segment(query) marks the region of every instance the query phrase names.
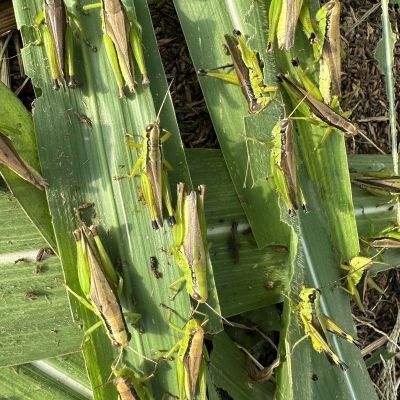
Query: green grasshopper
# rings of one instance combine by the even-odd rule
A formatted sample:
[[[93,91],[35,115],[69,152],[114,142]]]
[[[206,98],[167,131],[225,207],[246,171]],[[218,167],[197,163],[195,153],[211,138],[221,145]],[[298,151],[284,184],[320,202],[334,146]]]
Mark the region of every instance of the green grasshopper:
[[[392,197],[391,202],[398,201],[400,194],[400,176],[393,175],[387,171],[380,172],[369,172],[363,175],[359,175],[351,178],[352,183],[353,183],[365,190],[374,195],[381,196],[388,196]]]
[[[295,216],[298,208],[298,202],[300,202],[304,211],[308,212],[303,194],[298,182],[295,157],[295,153],[293,145],[293,123],[291,119],[281,119],[274,127],[272,131],[274,139],[274,144],[270,158],[271,168],[277,189],[280,195],[287,207],[291,217]]]
[[[266,86],[264,82],[264,77],[260,63],[258,53],[250,49],[247,44],[246,40],[240,31],[234,30],[232,35],[225,34],[226,45],[232,60],[232,65],[206,70],[202,69],[198,70],[198,74],[220,79],[232,84],[240,86],[248,104],[249,112],[253,114],[261,112],[269,105],[272,100],[271,93],[275,93],[277,90],[276,86]],[[234,66],[235,74],[230,74],[211,72],[213,70],[230,67]]]
[[[400,227],[397,225],[390,225],[375,235],[371,238],[369,238],[369,246],[376,248],[400,248]]]
[[[364,273],[368,271],[374,262],[372,258],[358,256],[353,258],[349,261],[348,265],[344,264],[340,265],[340,268],[349,272],[346,276],[347,288],[342,286],[340,287],[352,296],[360,310],[365,313],[365,309],[362,303],[357,287],[358,284],[361,280]],[[379,293],[384,294],[384,291],[375,283],[371,277],[367,277],[366,282],[369,287],[374,289],[378,291]]]
[[[169,288],[174,288],[179,284],[186,281],[186,289],[191,297],[201,303],[206,303],[208,296],[207,277],[206,273],[207,269],[208,251],[206,237],[206,232],[204,208],[205,185],[199,185],[199,195],[194,190],[187,194],[183,183],[179,183],[177,189],[177,205],[175,214],[176,224],[173,229],[174,244],[171,249],[177,263],[183,272],[183,276],[171,284]]]
[[[271,53],[274,49],[274,43],[276,37],[279,49],[284,49],[288,51],[294,46],[295,35],[298,19],[302,23],[303,29],[311,44],[315,44],[317,40],[316,26],[310,14],[310,10],[308,0],[272,0],[270,5],[268,18],[269,22],[268,27],[268,40],[267,51]]]
[[[278,78],[287,92],[291,94],[293,93],[300,101],[306,104],[311,112],[303,111],[302,112],[311,123],[325,127],[332,127],[337,129],[344,133],[345,137],[352,137],[358,133],[357,127],[349,120],[336,112],[323,102],[315,98],[306,90],[296,84],[283,74],[279,74]],[[300,110],[304,110],[304,106],[300,109]]]
[[[130,92],[135,94],[136,90],[135,76],[132,53],[136,61],[142,76],[142,84],[146,85],[150,83],[145,65],[142,47],[142,28],[135,18],[128,16],[120,0],[103,0],[100,2],[83,6],[82,9],[87,10],[101,8],[101,18],[102,22],[103,38],[107,55],[115,77],[119,90],[119,97],[125,97],[123,88],[126,83]]]
[[[68,86],[73,87],[77,86],[75,75],[73,56],[73,33],[70,24],[72,20],[78,29],[82,33],[82,28],[76,16],[72,13],[67,11],[63,0],[45,0],[42,12],[35,18],[35,28],[37,39],[35,44],[41,44],[41,39],[39,27],[43,22],[43,38],[44,44],[48,57],[50,65],[50,69],[53,82],[53,89],[58,89],[63,86],[68,76]]]
[[[129,177],[135,176],[141,167],[141,179],[142,187],[145,199],[149,207],[153,230],[163,227],[163,200],[168,212],[169,217],[168,219],[171,226],[175,224],[175,218],[173,214],[169,184],[166,169],[172,170],[172,166],[163,158],[162,149],[162,144],[170,138],[172,134],[160,127],[159,115],[156,120],[146,126],[144,133],[144,142],[141,144],[136,143],[130,138],[127,139],[128,146],[134,148],[143,148],[143,152],[134,165]],[[160,137],[162,131],[164,135]]]
[[[314,350],[325,355],[331,363],[337,366],[345,372],[349,367],[335,354],[327,343],[326,332],[328,331],[361,348],[361,343],[356,340],[350,335],[345,332],[323,313],[320,307],[320,291],[319,289],[303,287],[299,295],[300,301],[293,309],[293,311],[298,313],[302,322],[304,330],[306,335],[295,344],[293,348],[305,338],[309,336]]]
[[[321,7],[322,15],[317,15],[323,22],[326,29],[324,32],[324,41],[322,49],[322,53],[320,61],[319,86],[325,103],[329,104],[333,98],[340,98],[341,94],[341,70],[340,23],[340,14],[341,6],[339,0],[333,0]]]
[[[10,138],[4,134],[0,132],[0,164],[4,165],[10,169],[22,178],[36,187],[41,190],[45,189],[48,185],[45,179],[41,175],[22,159],[16,150]]]
[[[82,227],[74,232],[74,235],[77,246],[77,269],[80,286],[85,298],[79,295],[67,286],[67,290],[73,295],[86,307],[99,317],[100,321],[86,331],[86,335],[90,334],[96,329],[103,324],[110,339],[113,345],[117,346],[123,349],[127,347],[131,337],[121,307],[118,294],[121,290],[120,281],[98,235],[96,227],[92,226],[90,230],[91,235],[85,232],[85,228]],[[133,319],[139,320],[140,314],[128,313]]]
[[[197,387],[199,383],[199,392],[201,400],[206,400],[206,362],[208,358],[207,350],[204,344],[204,331],[203,327],[208,321],[207,319],[201,323],[197,320],[193,318],[188,321],[183,329],[178,326],[171,321],[172,312],[170,312],[168,320],[169,325],[175,330],[184,336],[173,346],[171,350],[161,357],[168,359],[178,350],[178,356],[176,360],[176,369],[179,392],[179,400],[194,400]]]
[[[130,368],[124,368],[119,370],[114,369],[113,371],[115,378],[113,381],[119,395],[119,400],[154,400],[154,398],[150,391],[145,385],[144,383],[152,377],[153,375],[138,378]]]

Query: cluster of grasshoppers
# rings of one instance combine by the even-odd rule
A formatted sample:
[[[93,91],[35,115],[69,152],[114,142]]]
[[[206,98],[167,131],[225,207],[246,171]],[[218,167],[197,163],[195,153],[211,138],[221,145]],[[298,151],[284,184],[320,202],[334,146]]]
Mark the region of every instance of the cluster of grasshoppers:
[[[120,296],[122,289],[122,279],[116,271],[100,239],[97,227],[93,226],[87,227],[80,216],[80,209],[93,205],[90,203],[77,208],[77,215],[82,227],[74,231],[77,259],[77,270],[80,289],[84,296],[78,294],[68,287],[68,291],[99,318],[98,322],[86,331],[86,336],[102,325],[112,344],[120,349],[120,358],[123,351],[128,348],[134,351],[129,345],[131,337],[125,319],[128,315],[133,322],[140,319],[140,314],[123,312],[120,303]],[[192,317],[182,329],[172,322],[170,311],[168,324],[182,335],[181,339],[176,343],[170,351],[162,355],[155,361],[142,356],[155,364],[153,374],[138,378],[130,368],[117,369],[118,361],[114,362],[111,367],[114,383],[121,400],[150,400],[154,398],[145,382],[153,376],[161,359],[170,359],[173,353],[178,352],[176,367],[179,391],[179,399],[194,399],[198,386],[201,399],[206,399],[205,363],[208,357],[204,342],[204,326],[207,322],[207,318],[202,322]],[[178,199],[174,217],[173,237],[174,241],[171,251],[183,273],[183,277],[169,286],[176,291],[176,285],[185,281],[188,294],[199,303],[206,303],[208,296],[206,273],[208,258],[205,227],[204,206],[205,187],[201,184],[198,194],[194,191],[187,193],[182,182],[178,186]],[[158,271],[155,259],[151,257],[151,269]]]
[[[338,0],[329,1],[312,17],[306,0],[272,0],[269,11],[269,33],[267,51],[273,52],[277,44],[280,49],[290,50],[293,45],[296,27],[299,20],[312,46],[315,62],[319,64],[319,84],[314,83],[305,73],[297,61],[293,61],[295,77],[280,73],[277,77],[280,86],[290,98],[297,99],[296,117],[292,119],[291,114],[277,122],[272,131],[273,142],[270,160],[276,187],[291,216],[295,216],[299,205],[307,212],[307,206],[297,176],[293,119],[299,118],[325,128],[325,139],[332,130],[337,130],[350,137],[358,133],[358,128],[341,113],[338,101],[340,94],[340,43],[339,24],[340,4]],[[177,209],[173,210],[167,171],[173,167],[163,158],[162,145],[172,134],[162,129],[159,116],[144,128],[143,143],[139,144],[128,138],[128,146],[143,149],[129,176],[134,176],[140,171],[143,194],[148,207],[153,229],[164,228],[163,207],[168,211],[168,222],[173,228],[174,245],[170,249],[184,276],[170,285],[172,289],[185,282],[187,292],[193,300],[199,303],[206,303],[208,296],[207,275],[208,252],[204,211],[205,186],[201,185],[198,194],[194,191],[186,192],[183,182],[177,185]],[[99,237],[96,227],[82,226],[74,232],[77,248],[77,261],[79,284],[84,297],[67,288],[80,302],[98,316],[99,322],[86,332],[90,333],[99,326],[103,326],[112,344],[123,350],[129,347],[130,335],[120,303],[121,281]],[[81,7],[86,11],[99,8],[106,52],[114,74],[120,97],[124,96],[124,85],[133,94],[136,90],[134,58],[141,74],[143,86],[149,83],[141,45],[141,27],[135,18],[128,16],[120,0],[103,1]],[[56,90],[67,83],[70,88],[77,85],[73,60],[73,23],[82,39],[82,28],[77,16],[68,10],[62,0],[45,0],[43,10],[35,20],[37,44],[41,41],[39,26],[43,24],[42,35],[48,57],[53,85]],[[250,48],[243,32],[234,29],[233,34],[225,34],[226,45],[231,57],[235,74],[225,74],[203,69],[198,74],[222,79],[240,87],[248,104],[249,114],[262,113],[277,97],[278,85],[265,85],[263,69],[258,53]],[[171,322],[171,312],[167,321],[171,327],[182,334],[182,338],[162,357],[168,359],[174,352],[178,352],[176,367],[180,399],[194,399],[198,391],[202,400],[206,399],[206,361],[208,356],[204,344],[204,323],[192,317],[183,328]],[[319,304],[319,289],[302,287],[298,304],[293,306],[293,311],[298,313],[306,334],[310,338],[314,349],[325,354],[332,363],[344,370],[348,367],[329,347],[325,336],[327,329],[353,344],[360,344],[321,312]],[[114,376],[113,380],[121,400],[151,400],[153,397],[145,382],[153,376],[138,377],[128,368],[118,369],[114,363],[111,367]],[[373,261],[364,257],[356,257],[340,267],[348,271],[346,291],[354,296],[361,309],[362,305],[356,286]],[[151,268],[157,279],[161,277],[156,258],[151,257]],[[357,180],[360,185],[377,186],[377,178]],[[135,321],[141,315],[128,313]],[[389,190],[386,181],[383,190]]]
[[[199,69],[198,75],[217,78],[240,87],[248,105],[249,114],[255,115],[262,112],[276,99],[279,86],[294,106],[290,113],[285,111],[286,116],[277,122],[271,132],[273,137],[270,156],[271,170],[278,193],[287,208],[290,217],[296,216],[299,205],[308,213],[308,209],[297,176],[294,130],[293,120],[301,119],[324,129],[324,134],[316,151],[333,131],[341,132],[346,137],[352,137],[358,133],[364,136],[342,111],[339,104],[341,65],[339,20],[341,5],[339,0],[328,0],[313,16],[307,0],[272,0],[270,4],[268,25],[269,31],[266,53],[273,53],[277,48],[288,52],[293,48],[298,21],[312,48],[313,62],[304,69],[297,59],[293,59],[289,68],[290,74],[278,73],[276,86],[266,85],[259,53],[251,49],[243,32],[237,30],[225,35],[226,49],[230,55],[232,63],[219,68]],[[320,293],[319,289],[303,287],[299,294],[300,301],[291,308],[299,314],[306,336],[310,337],[314,350],[325,354],[331,363],[346,371],[347,366],[330,348],[326,339],[326,331],[334,333],[351,343],[360,347],[359,343],[322,313],[319,303]],[[357,256],[339,267],[347,272],[346,279],[348,285],[341,287],[353,297],[360,309],[364,309],[356,286],[374,262],[372,258]],[[397,177],[355,176],[354,182],[372,192],[373,190],[382,194],[396,196],[398,187]],[[391,238],[377,238],[374,243],[390,243],[397,247],[397,231],[390,230]],[[318,65],[319,81],[315,82],[305,71],[315,70]],[[366,278],[368,285],[383,293],[371,278]],[[234,73],[216,72],[222,68],[234,68]]]
[[[136,93],[135,73],[133,59],[134,58],[142,76],[142,85],[150,84],[144,60],[142,48],[142,28],[135,18],[129,15],[126,11],[120,0],[102,0],[98,2],[81,7],[82,12],[99,8],[100,10],[103,39],[108,59],[112,69],[119,91],[119,96],[124,98],[124,86],[126,85],[131,93]],[[63,0],[45,0],[42,12],[35,18],[35,28],[37,39],[35,44],[39,44],[43,41],[47,53],[54,90],[66,84],[70,87],[76,87],[78,83],[75,77],[75,70],[73,52],[74,31],[72,27],[74,25],[78,37],[83,40],[95,51],[97,50],[83,37],[83,31],[80,21],[76,14],[66,8]],[[43,24],[42,33],[38,27]]]

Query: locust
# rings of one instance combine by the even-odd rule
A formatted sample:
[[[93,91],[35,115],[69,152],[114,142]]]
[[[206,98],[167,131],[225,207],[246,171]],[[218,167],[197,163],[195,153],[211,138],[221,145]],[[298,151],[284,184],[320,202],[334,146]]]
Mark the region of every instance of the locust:
[[[88,234],[83,226],[73,232],[76,243],[77,251],[77,266],[78,278],[81,290],[85,297],[80,296],[67,286],[67,290],[81,302],[86,307],[99,317],[100,321],[86,331],[86,335],[91,333],[100,326],[103,325],[110,340],[113,345],[123,349],[127,347],[131,338],[119,300],[119,293],[122,291],[121,282],[101,241],[95,226],[91,226]],[[140,314],[130,313],[124,313],[137,321],[140,317]]]
[[[319,353],[323,353],[332,364],[339,367],[341,370],[346,371],[348,367],[345,362],[340,359],[331,349],[327,342],[326,333],[328,331],[344,339],[350,343],[355,345],[360,348],[361,347],[361,343],[348,334],[337,325],[328,317],[324,314],[320,308],[320,290],[315,288],[309,288],[303,287],[299,294],[300,302],[292,309],[299,314],[306,335],[296,343],[293,348],[305,337],[310,337],[313,349]]]
[[[393,174],[387,171],[383,171],[379,172],[369,172],[364,174],[360,174],[356,176],[351,178],[352,183],[360,187],[370,193],[374,195],[391,197],[391,202],[398,201],[400,194],[400,176],[393,175]]]
[[[323,6],[323,14],[320,18],[325,19],[324,24],[326,28],[320,61],[319,86],[325,102],[326,104],[330,104],[333,98],[340,98],[341,94],[341,63],[340,28],[340,14],[341,6],[339,0],[333,0]]]
[[[182,329],[171,321],[171,311],[168,320],[168,324],[176,331],[184,336],[172,347],[170,351],[163,355],[162,358],[168,359],[176,352],[178,352],[176,363],[176,369],[179,392],[179,400],[194,400],[197,390],[197,386],[199,386],[199,395],[201,400],[206,400],[206,362],[208,358],[207,350],[204,344],[204,331],[203,326],[208,322],[208,318],[201,323],[195,318],[190,319]]]
[[[364,257],[360,256],[356,256],[351,259],[348,264],[341,264],[340,268],[348,272],[346,276],[347,287],[341,286],[342,289],[352,296],[360,310],[365,313],[365,309],[361,300],[359,292],[357,286],[361,280],[364,274],[370,269],[374,262],[372,258]],[[366,277],[366,283],[369,287],[374,289],[378,291],[379,293],[384,294],[384,291],[375,283],[371,277]]]
[[[148,124],[144,131],[144,140],[142,144],[138,144],[131,138],[127,136],[127,143],[129,147],[143,149],[141,156],[137,160],[129,176],[134,177],[141,168],[141,181],[143,193],[150,212],[151,222],[153,229],[157,229],[163,227],[163,201],[168,211],[168,221],[171,226],[176,223],[171,202],[171,197],[168,179],[167,170],[172,170],[172,166],[163,157],[162,148],[162,144],[170,138],[172,134],[161,128],[158,115],[156,120]],[[165,133],[160,137],[162,132]]]
[[[324,126],[333,127],[343,132],[345,137],[352,137],[358,133],[358,128],[349,120],[335,111],[323,102],[315,98],[307,91],[296,84],[290,79],[283,74],[279,74],[278,79],[289,93],[293,93],[298,99],[306,104],[314,116],[318,118],[320,121],[314,119],[308,119],[313,123]],[[323,124],[320,123],[321,120]]]
[[[268,37],[267,52],[274,52],[274,47],[275,39],[277,40],[279,48],[288,51],[293,47],[297,25],[299,20],[308,39],[311,44],[315,44],[318,40],[317,33],[317,27],[310,14],[309,1],[307,0],[272,0],[270,6],[268,16]]]
[[[207,276],[208,251],[206,237],[206,230],[204,210],[205,185],[200,185],[198,195],[194,190],[186,194],[183,182],[177,185],[177,205],[175,213],[176,224],[173,228],[174,245],[170,248],[178,265],[184,275],[170,285],[171,290],[175,288],[183,282],[186,282],[186,289],[188,293],[192,298],[200,303],[205,303],[208,297]]]
[[[41,190],[44,190],[48,185],[46,180],[35,170],[28,163],[23,160],[16,150],[10,138],[6,135],[0,132],[0,164],[2,164],[14,172],[23,179],[36,187]]]
[[[131,369],[127,368],[123,368],[119,370],[114,369],[113,373],[115,377],[113,381],[119,395],[119,400],[155,400],[149,389],[145,386],[145,382],[149,380],[153,375],[148,376],[144,377],[137,377]]]
[[[277,86],[266,86],[264,82],[264,77],[260,63],[258,53],[249,48],[245,38],[240,31],[234,30],[232,35],[225,34],[226,45],[232,60],[232,64],[207,70],[203,69],[198,70],[198,75],[212,77],[220,79],[232,84],[239,85],[248,104],[249,111],[252,115],[261,112],[269,105],[273,98],[271,95],[277,91]],[[233,74],[213,72],[215,70],[228,67],[234,67],[235,73]]]
[[[274,179],[278,192],[285,203],[288,209],[289,216],[294,217],[297,213],[299,202],[304,211],[309,212],[300,186],[297,178],[297,174],[293,136],[293,123],[291,119],[281,119],[274,127],[272,131],[274,142],[270,159]]]
[[[71,26],[71,20],[81,33],[82,31],[81,24],[75,15],[66,9],[65,5],[63,0],[45,0],[42,11],[38,15],[35,20],[35,30],[37,38],[34,44],[38,45],[42,42],[39,26],[43,23],[43,40],[50,66],[51,75],[53,83],[53,89],[58,89],[65,84],[68,79],[68,87],[77,87],[77,82],[75,76],[73,45],[73,32]]]
[[[101,9],[101,15],[103,35],[103,39],[108,59],[113,71],[119,92],[119,97],[124,97],[124,85],[126,85],[131,93],[136,93],[135,73],[133,59],[134,58],[142,75],[142,85],[147,85],[150,83],[146,69],[142,47],[142,28],[136,19],[128,15],[123,6],[120,0],[103,0],[100,2],[82,6],[83,10]]]
[[[369,239],[369,246],[376,248],[400,248],[400,227],[397,225],[391,225],[378,233],[372,238]]]

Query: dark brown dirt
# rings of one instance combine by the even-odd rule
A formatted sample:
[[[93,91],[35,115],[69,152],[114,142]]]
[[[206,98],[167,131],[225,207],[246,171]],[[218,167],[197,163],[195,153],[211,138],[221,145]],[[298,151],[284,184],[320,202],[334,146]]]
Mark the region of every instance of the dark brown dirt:
[[[190,55],[173,5],[172,0],[158,2],[149,6],[152,16],[160,52],[165,70],[169,80],[173,78],[172,95],[179,127],[181,132],[182,139],[186,147],[213,148],[218,147],[216,136],[204,99],[201,89],[199,85],[196,72],[191,61]]]
[[[342,4],[341,31],[342,35],[342,46],[344,54],[342,66],[342,88],[343,96],[340,104],[344,110],[352,110],[351,119],[357,123],[377,145],[387,153],[391,152],[390,130],[388,120],[388,107],[385,88],[385,80],[375,60],[374,52],[377,44],[382,36],[381,15],[380,7],[376,8],[366,19],[361,22],[361,18],[380,1],[370,1],[344,0]],[[352,152],[359,153],[375,153],[375,150],[360,137],[356,137],[355,146],[348,142]],[[390,14],[394,33],[398,31],[399,14],[392,8]],[[399,86],[398,74],[400,66],[397,55],[400,51],[400,45],[398,42],[395,49],[395,77],[397,77],[397,86]]]

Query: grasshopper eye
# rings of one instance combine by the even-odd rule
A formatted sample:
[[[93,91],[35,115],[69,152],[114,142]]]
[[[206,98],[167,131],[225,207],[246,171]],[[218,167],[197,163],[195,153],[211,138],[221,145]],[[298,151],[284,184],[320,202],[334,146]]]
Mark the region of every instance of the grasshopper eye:
[[[148,132],[152,132],[150,131],[152,130],[154,125],[152,124],[148,124],[150,125],[147,125],[145,129],[147,133]]]
[[[233,34],[237,36],[241,36],[241,32],[240,31],[235,29],[233,32]]]
[[[311,302],[313,303],[314,302],[316,298],[316,295],[317,294],[313,293],[308,296],[310,301]]]

